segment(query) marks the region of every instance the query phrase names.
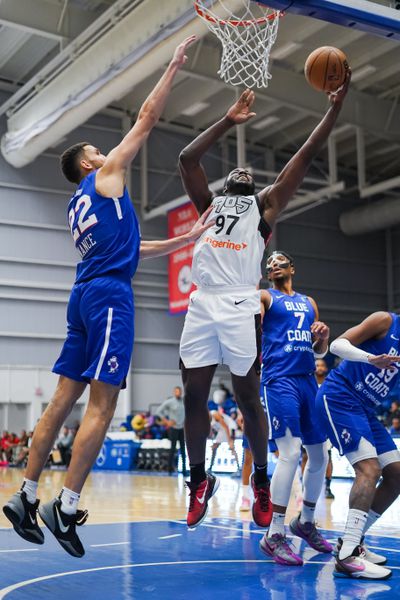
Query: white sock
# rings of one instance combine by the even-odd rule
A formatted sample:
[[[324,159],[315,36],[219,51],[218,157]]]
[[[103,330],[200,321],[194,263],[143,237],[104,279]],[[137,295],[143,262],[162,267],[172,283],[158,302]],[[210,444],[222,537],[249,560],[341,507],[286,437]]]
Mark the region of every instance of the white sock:
[[[249,499],[250,487],[249,485],[242,485],[242,497],[248,499]]]
[[[28,502],[32,504],[35,503],[37,496],[38,482],[30,480],[26,478],[24,478],[21,488],[26,494],[26,495]]]
[[[359,545],[364,529],[367,520],[368,514],[363,511],[356,509],[350,509],[348,514],[347,521],[343,538],[343,544],[339,554],[339,559],[342,560],[350,556],[355,548],[355,547]]]
[[[300,516],[300,523],[303,524],[307,522],[315,523],[314,522],[314,520],[315,506],[311,507],[306,505],[303,500],[303,504]]]
[[[61,510],[65,513],[70,515],[76,513],[80,497],[81,495],[63,486],[60,497],[62,505],[61,506]]]
[[[268,537],[270,537],[275,534],[280,534],[284,536],[285,534],[285,525],[284,527],[285,514],[284,514],[273,512],[273,515],[271,524],[268,531]]]
[[[364,527],[363,534],[365,535],[366,533],[369,529],[381,516],[381,514],[374,512],[376,511],[370,510],[367,517],[367,520]]]

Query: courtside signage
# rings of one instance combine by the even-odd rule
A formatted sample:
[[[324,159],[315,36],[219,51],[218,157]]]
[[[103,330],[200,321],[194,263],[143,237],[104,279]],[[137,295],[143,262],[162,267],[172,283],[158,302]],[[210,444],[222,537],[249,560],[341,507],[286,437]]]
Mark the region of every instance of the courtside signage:
[[[194,242],[174,252],[169,255],[169,311],[173,314],[186,312],[188,307],[190,293],[195,288],[192,282],[192,262]],[[198,218],[198,214],[192,202],[168,211],[168,238],[179,236],[190,231]]]

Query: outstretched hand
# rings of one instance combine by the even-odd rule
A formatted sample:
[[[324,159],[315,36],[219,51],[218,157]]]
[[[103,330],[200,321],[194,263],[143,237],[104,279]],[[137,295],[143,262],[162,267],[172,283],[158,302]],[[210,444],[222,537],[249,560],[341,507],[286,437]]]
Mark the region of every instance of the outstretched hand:
[[[256,112],[251,112],[251,108],[254,102],[255,98],[255,93],[248,89],[242,93],[240,97],[231,108],[227,111],[226,116],[236,124],[241,124],[245,123],[256,115]]]
[[[215,224],[215,220],[211,220],[207,224],[206,221],[213,208],[212,204],[207,209],[200,217],[193,226],[192,228],[186,235],[188,241],[195,241],[199,237],[200,237],[202,233],[211,227]]]
[[[187,60],[186,51],[188,47],[194,43],[198,38],[194,35],[188,37],[176,47],[171,63],[179,67],[183,65]]]
[[[331,104],[333,105],[337,104],[341,104],[344,100],[349,88],[352,73],[351,68],[348,68],[345,79],[343,85],[334,92],[328,92],[328,96]]]
[[[380,369],[388,369],[395,364],[400,361],[400,357],[386,354],[380,355],[370,355],[368,358],[368,362],[374,366]]]

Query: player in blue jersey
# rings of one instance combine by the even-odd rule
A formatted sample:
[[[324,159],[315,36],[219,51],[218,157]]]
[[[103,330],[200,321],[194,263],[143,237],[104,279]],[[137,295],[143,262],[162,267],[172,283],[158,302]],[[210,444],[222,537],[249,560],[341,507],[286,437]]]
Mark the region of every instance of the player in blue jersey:
[[[319,423],[324,425],[332,443],[348,460],[355,470],[355,478],[350,494],[348,515],[343,539],[339,540],[334,575],[341,577],[372,579],[385,579],[391,575],[391,571],[382,566],[386,561],[385,557],[377,555],[366,548],[363,537],[367,531],[400,494],[400,454],[390,435],[376,415],[376,409],[382,401],[386,399],[397,384],[400,365],[400,316],[384,311],[371,314],[364,321],[348,330],[331,344],[330,351],[345,360],[336,369],[331,371],[319,390],[316,401]],[[380,485],[375,487],[381,477]]]
[[[63,348],[53,370],[60,378],[53,398],[36,427],[30,450],[26,474],[21,490],[14,495],[3,509],[17,532],[26,540],[40,544],[45,540],[35,515],[38,509],[37,490],[39,477],[45,465],[59,430],[86,386],[90,383],[90,394],[87,409],[73,445],[72,458],[60,496],[39,508],[40,516],[65,550],[76,558],[84,555],[84,549],[76,533],[76,527],[86,520],[86,512],[77,510],[81,489],[101,447],[116,406],[118,395],[129,369],[134,337],[134,308],[131,279],[136,270],[139,259],[166,254],[197,238],[209,225],[204,226],[208,213],[199,220],[192,232],[171,240],[141,242],[137,218],[125,184],[127,169],[159,118],[164,107],[176,74],[186,60],[185,51],[196,38],[191,36],[178,46],[166,71],[141,108],[136,123],[120,143],[106,156],[88,142],[76,144],[64,152],[61,158],[62,170],[67,179],[78,186],[68,206],[68,219],[73,239],[82,259],[77,268],[76,280],[72,290],[67,310],[68,332]]]
[[[278,462],[271,481],[271,495],[273,506],[272,522],[260,545],[261,549],[279,564],[290,565],[303,565],[303,560],[293,552],[286,538],[284,521],[294,478],[299,462],[302,443],[307,451],[308,460],[303,479],[303,505],[300,515],[290,522],[290,530],[307,541],[310,546],[320,552],[330,553],[333,549],[316,528],[314,517],[315,506],[322,488],[328,459],[326,444],[326,434],[319,428],[315,415],[315,398],[318,390],[315,374],[315,357],[322,358],[328,350],[329,327],[319,320],[318,306],[312,298],[294,291],[292,281],[295,271],[293,258],[284,251],[274,251],[267,260],[267,275],[273,287],[261,291],[261,301],[263,317],[262,332],[262,360],[261,395],[269,422],[270,436],[276,443],[279,453]]]

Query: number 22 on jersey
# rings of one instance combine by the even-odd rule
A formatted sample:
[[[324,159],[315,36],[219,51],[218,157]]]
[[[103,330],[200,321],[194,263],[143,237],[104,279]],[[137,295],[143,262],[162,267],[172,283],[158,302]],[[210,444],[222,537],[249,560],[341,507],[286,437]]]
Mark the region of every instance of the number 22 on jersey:
[[[95,214],[87,215],[87,214],[93,204],[89,195],[85,194],[79,199],[74,208],[69,211],[68,219],[71,232],[74,242],[89,228],[96,224],[98,220]],[[74,228],[76,214],[80,211],[76,225]]]

